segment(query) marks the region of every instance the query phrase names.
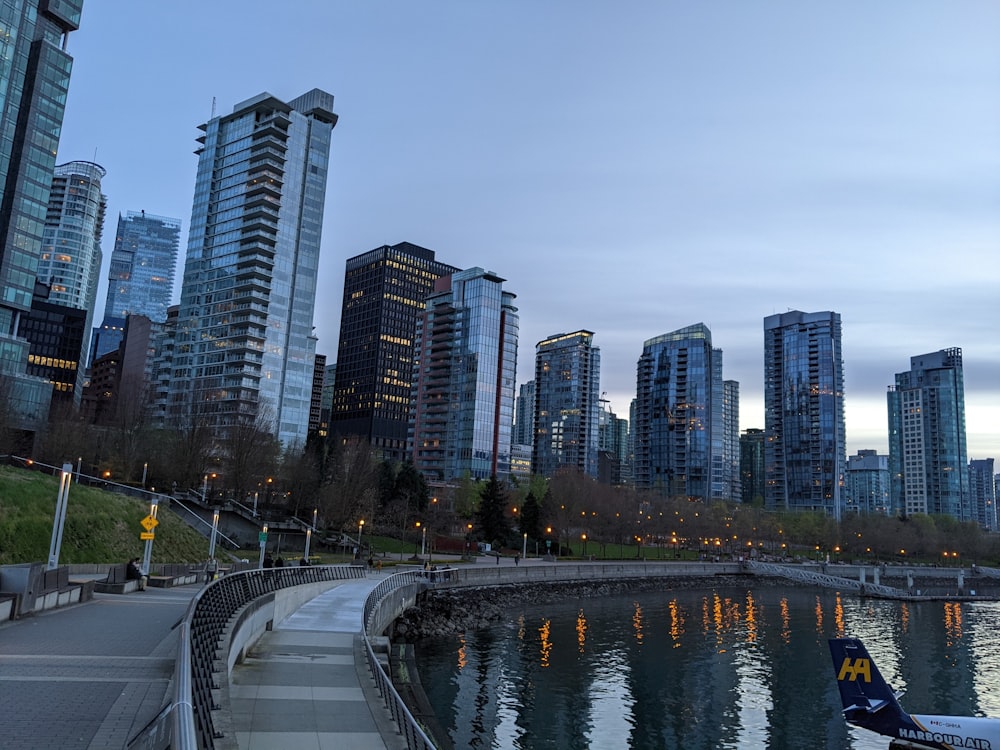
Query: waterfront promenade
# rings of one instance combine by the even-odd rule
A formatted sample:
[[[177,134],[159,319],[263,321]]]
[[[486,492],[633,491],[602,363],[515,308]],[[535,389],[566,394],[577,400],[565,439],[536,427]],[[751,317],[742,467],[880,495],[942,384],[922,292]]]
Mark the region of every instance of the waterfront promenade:
[[[172,588],[152,588],[126,595],[97,594],[89,601],[0,624],[0,745],[6,750],[86,750],[90,748],[121,748],[158,713],[167,699],[167,689],[173,673],[178,644],[176,627],[200,586],[192,585]]]

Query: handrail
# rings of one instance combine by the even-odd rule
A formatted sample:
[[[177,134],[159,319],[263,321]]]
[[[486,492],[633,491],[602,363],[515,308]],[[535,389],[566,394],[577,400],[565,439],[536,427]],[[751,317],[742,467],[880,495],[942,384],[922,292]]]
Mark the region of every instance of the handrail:
[[[386,706],[405,740],[408,750],[436,750],[434,743],[424,731],[399,694],[375,653],[370,640],[372,621],[378,604],[392,591],[405,586],[419,584],[429,584],[430,578],[426,571],[407,571],[392,574],[378,584],[366,598],[363,611],[363,636],[366,657],[370,673]],[[452,572],[450,567],[434,571],[436,576],[442,576],[437,580],[444,580],[444,574]]]
[[[349,565],[332,566],[308,566],[251,570],[227,575],[207,585],[195,595],[179,625],[179,643],[169,703],[159,715],[128,743],[128,748],[175,748],[179,750],[212,750],[218,737],[212,718],[216,652],[220,638],[232,619],[242,607],[254,600],[285,588],[316,582],[364,578],[365,568]]]

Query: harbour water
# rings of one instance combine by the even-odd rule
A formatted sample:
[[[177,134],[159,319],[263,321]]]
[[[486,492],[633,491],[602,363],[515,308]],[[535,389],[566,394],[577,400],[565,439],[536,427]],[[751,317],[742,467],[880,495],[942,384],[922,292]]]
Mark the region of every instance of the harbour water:
[[[906,602],[865,599],[828,590],[768,585],[753,588],[701,588],[568,601],[559,604],[511,609],[509,619],[488,629],[454,637],[423,640],[416,646],[418,669],[428,699],[455,748],[575,750],[605,748],[636,750],[704,750],[764,748],[771,750],[885,750],[889,739],[844,724],[827,639],[842,635],[861,637],[893,688],[906,690],[901,702],[911,712],[1000,716],[1000,603]]]

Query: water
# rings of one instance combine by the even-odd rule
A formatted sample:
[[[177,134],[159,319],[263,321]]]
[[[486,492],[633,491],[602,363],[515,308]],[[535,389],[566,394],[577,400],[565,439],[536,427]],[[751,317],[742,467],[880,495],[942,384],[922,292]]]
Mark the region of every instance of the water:
[[[788,587],[764,587],[755,589],[723,588],[634,594],[512,609],[509,621],[461,636],[426,640],[417,645],[418,669],[432,707],[456,748],[577,750],[587,748],[718,750],[724,748],[766,748],[770,750],[885,750],[889,739],[845,725],[826,638],[845,635],[861,637],[890,684],[907,691],[901,702],[911,712],[1000,716],[1000,603],[908,603],[857,599],[831,591]]]

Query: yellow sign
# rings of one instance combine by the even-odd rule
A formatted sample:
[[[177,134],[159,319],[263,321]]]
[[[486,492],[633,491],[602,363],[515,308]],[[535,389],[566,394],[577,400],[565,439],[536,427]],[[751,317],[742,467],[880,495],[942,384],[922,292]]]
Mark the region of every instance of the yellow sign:
[[[150,532],[140,532],[140,540],[146,541],[150,541],[154,539],[155,535],[153,532],[149,531]]]
[[[140,522],[144,529],[145,528],[147,532],[152,531],[159,523],[157,519],[152,516],[147,516]]]

